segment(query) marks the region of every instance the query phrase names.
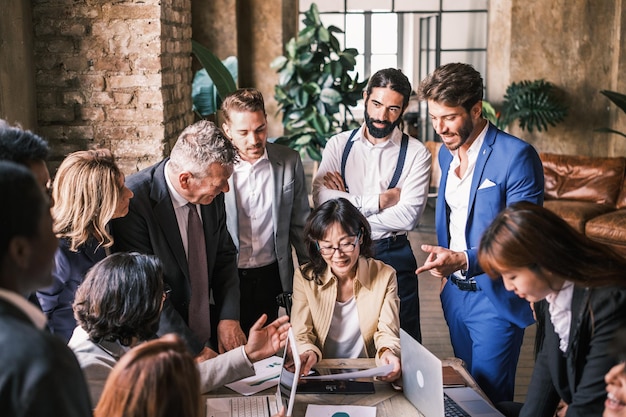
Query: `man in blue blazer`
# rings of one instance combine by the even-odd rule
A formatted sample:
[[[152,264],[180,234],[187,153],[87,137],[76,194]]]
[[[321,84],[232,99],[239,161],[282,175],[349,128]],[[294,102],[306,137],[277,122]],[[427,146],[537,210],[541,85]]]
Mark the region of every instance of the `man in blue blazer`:
[[[268,322],[275,321],[278,311],[276,296],[282,292],[292,292],[294,271],[294,261],[292,255],[292,245],[295,250],[299,265],[309,261],[303,238],[303,231],[310,209],[301,158],[297,152],[285,146],[267,142],[267,121],[263,96],[257,89],[245,88],[236,91],[226,97],[221,105],[224,122],[222,127],[225,134],[237,148],[240,161],[235,165],[233,174],[229,179],[230,191],[225,194],[225,203],[227,211],[227,226],[238,252],[238,265],[241,299],[241,327],[246,333],[263,313],[268,314]]]
[[[455,355],[464,360],[470,372],[487,395],[494,403],[513,400],[516,368],[525,328],[534,322],[529,304],[504,288],[501,278],[493,281],[482,270],[476,258],[479,241],[484,231],[494,218],[504,207],[521,200],[542,204],[544,186],[542,165],[537,153],[531,145],[498,129],[482,117],[483,80],[479,73],[470,65],[457,63],[441,66],[421,82],[419,90],[420,99],[428,101],[428,111],[434,128],[444,144],[439,154],[439,161],[442,173],[436,208],[436,227],[439,246],[422,245],[422,249],[429,254],[423,266],[416,273],[427,271],[442,280],[441,300]]]

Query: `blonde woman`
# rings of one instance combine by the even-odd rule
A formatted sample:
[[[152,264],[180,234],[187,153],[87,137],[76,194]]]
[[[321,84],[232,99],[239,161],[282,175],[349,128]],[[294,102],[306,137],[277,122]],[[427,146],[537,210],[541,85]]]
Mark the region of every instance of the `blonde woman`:
[[[76,325],[73,314],[72,305],[77,287],[83,281],[86,271],[97,262],[105,257],[114,240],[107,229],[108,222],[112,219],[125,216],[128,212],[129,202],[134,193],[125,186],[123,173],[119,169],[110,151],[105,149],[72,152],[60,165],[54,181],[52,195],[54,203],[52,210],[54,221],[54,231],[59,239],[59,247],[55,256],[55,266],[53,270],[53,285],[37,292],[37,296],[43,311],[47,316],[50,330],[68,342]]]

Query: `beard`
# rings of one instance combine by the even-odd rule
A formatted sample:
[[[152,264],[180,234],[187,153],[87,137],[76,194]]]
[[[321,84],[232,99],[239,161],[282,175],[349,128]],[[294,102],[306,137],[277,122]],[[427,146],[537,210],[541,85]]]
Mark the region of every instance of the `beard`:
[[[449,150],[454,151],[458,149],[467,142],[473,131],[474,125],[471,119],[468,119],[459,130],[455,133],[460,137],[460,141],[452,146],[448,147]]]
[[[399,125],[402,120],[400,116],[396,121],[393,122],[382,120],[371,119],[366,108],[364,114],[365,121],[368,132],[372,136],[377,139],[381,139],[386,137],[390,135],[395,128]],[[384,124],[384,128],[378,128],[373,124],[376,123]]]

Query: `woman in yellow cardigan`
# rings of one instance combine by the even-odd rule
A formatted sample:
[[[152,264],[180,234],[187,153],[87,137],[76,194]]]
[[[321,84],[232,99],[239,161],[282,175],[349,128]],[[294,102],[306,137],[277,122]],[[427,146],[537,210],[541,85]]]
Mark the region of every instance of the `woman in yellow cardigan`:
[[[323,358],[342,358],[375,357],[378,364],[394,364],[393,370],[382,380],[392,381],[400,377],[399,308],[395,270],[382,262],[371,258],[372,250],[371,230],[366,218],[346,199],[340,198],[326,201],[310,214],[304,231],[306,244],[311,261],[297,270],[294,277],[291,322],[302,361],[302,374],[306,375],[315,364]]]

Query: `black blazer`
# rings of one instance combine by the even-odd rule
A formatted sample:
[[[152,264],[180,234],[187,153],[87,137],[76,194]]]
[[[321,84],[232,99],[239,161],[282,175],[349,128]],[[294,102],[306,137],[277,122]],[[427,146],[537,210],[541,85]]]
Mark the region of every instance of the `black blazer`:
[[[160,258],[164,269],[164,280],[171,288],[171,293],[161,315],[159,334],[174,332],[182,336],[194,353],[198,353],[203,346],[188,327],[188,311],[191,291],[188,265],[174,210],[165,179],[164,168],[168,158],[131,176],[126,179],[126,184],[134,193],[127,216],[111,221],[111,228],[115,241],[114,248],[118,251],[136,251],[148,254],[153,254]],[[240,309],[239,281],[236,260],[236,250],[226,226],[226,216],[224,202],[224,194],[219,194],[210,205],[201,205],[201,211],[206,243],[209,287],[213,294],[218,317],[211,317],[214,329],[218,320],[227,319],[239,320]]]
[[[561,398],[569,404],[566,417],[581,417],[602,416],[606,396],[604,376],[617,361],[608,354],[608,346],[614,336],[615,331],[626,321],[626,289],[608,287],[593,289],[575,287],[571,305],[572,315],[568,350],[564,354],[559,348],[559,337],[553,327],[547,305],[543,308],[544,313],[542,319],[545,330],[545,335],[537,357],[525,403],[520,413],[521,417],[552,417]]]
[[[92,415],[90,399],[85,380],[76,358],[60,338],[49,333],[38,330],[26,315],[18,307],[0,297],[0,416],[26,416],[39,417],[48,416],[87,417]]]

